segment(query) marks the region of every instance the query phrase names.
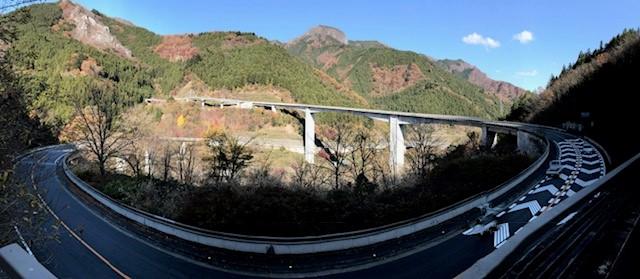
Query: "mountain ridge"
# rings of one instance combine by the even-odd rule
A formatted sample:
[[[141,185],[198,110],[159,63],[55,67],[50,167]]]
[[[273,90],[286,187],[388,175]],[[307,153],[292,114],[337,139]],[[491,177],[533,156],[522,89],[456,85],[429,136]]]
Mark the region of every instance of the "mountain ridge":
[[[452,60],[450,59],[442,59],[437,62],[452,73],[466,79],[470,82],[477,85],[494,94],[504,101],[513,101],[519,98],[528,92],[528,91],[505,81],[494,80],[489,77],[477,67],[461,59]]]
[[[92,82],[109,83],[117,90],[127,92],[128,103],[135,103],[152,96],[168,97],[181,91],[191,78],[200,80],[207,87],[196,93],[209,94],[224,92],[225,96],[233,96],[233,92],[254,90],[256,94],[245,95],[256,96],[273,92],[301,103],[400,110],[426,113],[467,115],[494,119],[500,116],[499,102],[495,97],[484,94],[480,88],[447,72],[426,56],[412,52],[395,50],[377,41],[350,40],[338,29],[320,26],[312,33],[312,40],[301,39],[294,43],[278,44],[253,33],[232,31],[162,36],[119,18],[113,18],[94,10],[89,10],[68,0],[57,3],[35,4],[24,8],[31,15],[27,23],[17,25],[17,39],[6,51],[25,93],[24,97],[29,109],[47,124],[58,130],[73,116],[73,92],[84,92]],[[304,47],[316,43],[323,46],[330,41],[329,52],[319,57],[325,66],[313,65],[303,57],[292,54],[291,47]]]
[[[350,48],[359,48],[363,49],[372,48],[385,48],[391,50],[398,51],[384,44],[374,40],[364,41],[348,41],[344,32],[337,28],[324,25],[319,25],[310,29],[300,36],[286,43],[286,47],[290,52],[306,61],[312,65],[325,71],[329,70],[337,64],[340,56]],[[512,102],[528,91],[518,87],[510,83],[491,79],[483,72],[475,66],[461,60],[455,60],[445,59],[439,60],[423,55],[425,59],[431,60],[449,72],[466,80],[484,89],[487,93],[492,94],[499,98],[501,101]],[[407,71],[403,74],[411,75],[411,71]],[[402,65],[406,67],[411,67],[411,65]],[[340,79],[339,75],[334,77]]]

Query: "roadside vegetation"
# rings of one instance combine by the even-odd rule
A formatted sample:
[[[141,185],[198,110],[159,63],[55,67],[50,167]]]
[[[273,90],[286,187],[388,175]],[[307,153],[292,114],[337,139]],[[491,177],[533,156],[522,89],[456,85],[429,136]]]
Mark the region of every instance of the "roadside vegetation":
[[[128,163],[119,165],[114,161],[110,164],[112,171],[103,176],[99,174],[94,155],[76,158],[76,173],[104,193],[131,206],[184,223],[212,230],[257,235],[286,236],[317,235],[369,228],[404,220],[434,211],[501,184],[527,167],[533,159],[514,152],[515,140],[506,136],[495,149],[483,149],[478,146],[478,134],[470,132],[465,141],[442,151],[431,126],[417,125],[406,131],[406,138],[415,145],[407,154],[408,166],[403,176],[393,175],[389,169],[384,135],[357,123],[348,123],[319,130],[319,136],[324,145],[313,165],[300,160],[289,163],[290,174],[273,167],[270,156],[260,155],[254,147],[221,129],[208,131],[204,144],[169,144],[154,148],[154,154],[144,154],[141,148],[122,149],[115,157]]]
[[[24,150],[37,146],[55,143],[55,139],[47,127],[41,124],[37,116],[31,115],[22,97],[24,91],[13,72],[7,58],[5,50],[1,45],[10,44],[15,41],[16,29],[17,25],[29,20],[27,13],[13,13],[9,16],[0,16],[0,126],[2,130],[0,134],[0,247],[20,241],[17,233],[18,229],[28,240],[28,245],[33,246],[37,244],[45,237],[53,237],[54,233],[43,234],[41,224],[46,213],[43,206],[27,185],[16,182],[13,178],[13,160]],[[19,5],[21,1],[0,1],[0,13],[8,5]],[[3,274],[0,270],[0,278]]]

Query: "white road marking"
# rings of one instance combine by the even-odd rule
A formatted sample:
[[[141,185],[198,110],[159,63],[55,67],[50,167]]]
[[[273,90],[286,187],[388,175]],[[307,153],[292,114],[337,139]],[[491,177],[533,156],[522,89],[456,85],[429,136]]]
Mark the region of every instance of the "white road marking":
[[[510,235],[509,228],[509,224],[507,223],[503,223],[498,225],[498,229],[494,234],[494,247],[498,248],[498,244],[499,245],[505,241]]]
[[[29,254],[33,256],[33,254],[30,248],[27,244],[23,236],[16,225],[14,225],[14,228],[19,238],[19,239],[27,252]]]
[[[596,173],[601,172],[601,169],[599,168],[591,169],[591,170],[583,168],[580,168],[580,172],[587,174],[592,174]]]
[[[577,212],[578,211],[574,212],[568,215],[560,221],[556,224],[558,225],[560,225],[564,224],[574,217],[577,213]]]
[[[541,207],[537,200],[533,200],[525,203],[519,204],[509,210],[508,212],[511,212],[523,209],[529,209],[529,210],[533,216],[534,215],[541,209]]]
[[[591,158],[599,157],[599,154],[590,154],[586,155],[588,154],[583,154],[582,157]]]
[[[59,217],[49,206],[44,199],[40,194],[37,189],[36,183],[34,175],[36,166],[42,163],[38,162],[33,166],[31,176],[32,187],[36,190],[36,194],[46,210],[57,220],[59,224],[63,226],[68,232],[71,236],[77,240],[86,248],[93,254],[97,257],[117,274],[123,278],[129,279],[130,277],[118,269],[112,264],[103,256],[81,238],[63,221]],[[39,161],[46,159],[47,155],[45,155]],[[60,160],[61,157],[57,158],[56,161]]]
[[[531,191],[533,193],[531,194],[547,191],[549,191],[552,195],[559,191],[558,190],[554,185],[550,184],[548,185],[543,186]]]
[[[587,181],[584,181],[579,178],[578,177],[575,181],[575,183],[583,187],[584,187],[588,186],[592,184],[599,179],[596,179],[598,178]]]
[[[598,160],[594,161],[583,161],[583,164],[587,164],[591,165],[600,164],[602,163],[601,160]]]

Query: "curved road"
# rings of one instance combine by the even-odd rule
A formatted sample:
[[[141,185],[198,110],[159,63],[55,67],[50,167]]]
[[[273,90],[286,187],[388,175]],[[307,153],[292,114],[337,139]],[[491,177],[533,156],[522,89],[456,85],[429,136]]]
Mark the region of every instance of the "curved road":
[[[54,225],[58,217],[62,223],[59,242],[50,241],[34,251],[38,259],[55,275],[62,278],[114,278],[127,276],[137,278],[185,278],[189,277],[244,278],[249,276],[230,273],[156,246],[143,237],[109,221],[100,211],[78,199],[71,189],[70,183],[63,174],[61,159],[73,150],[58,146],[29,154],[16,164],[16,177],[34,188],[46,202],[52,212],[47,225]],[[468,235],[453,228],[442,241],[423,247],[417,247],[413,254],[394,260],[384,260],[367,268],[330,276],[336,278],[416,278],[420,277],[449,278],[459,274],[479,259],[493,251],[529,221],[604,175],[605,168],[602,157],[597,150],[584,141],[554,132],[549,132],[548,137],[552,144],[549,158],[561,160],[566,169],[556,178],[546,177],[542,169],[523,182],[530,190],[502,212],[496,214],[499,231],[482,235]]]

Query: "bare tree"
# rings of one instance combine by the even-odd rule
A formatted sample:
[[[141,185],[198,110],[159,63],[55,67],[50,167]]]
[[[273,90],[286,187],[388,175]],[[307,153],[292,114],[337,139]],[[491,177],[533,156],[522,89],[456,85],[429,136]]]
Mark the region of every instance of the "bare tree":
[[[381,147],[381,136],[369,129],[363,128],[359,128],[348,142],[350,153],[349,155],[350,159],[350,170],[355,181],[370,181],[370,179],[373,174],[374,165],[374,160],[376,160],[380,152],[379,147]]]
[[[325,156],[321,156],[327,161],[333,177],[334,187],[338,190],[341,186],[340,182],[343,175],[348,172],[349,166],[348,167],[350,153],[349,150],[349,142],[352,137],[353,131],[343,123],[340,123],[333,127],[334,128],[324,140],[325,146]]]
[[[329,177],[326,172],[326,169],[319,165],[310,164],[303,160],[299,160],[293,167],[294,172],[292,181],[294,186],[300,187],[304,188],[315,189],[322,187],[329,183]]]
[[[247,145],[252,141],[250,140],[245,143],[241,143],[237,137],[233,137],[223,132],[215,132],[207,136],[207,141],[210,152],[210,156],[206,157],[204,160],[210,163],[210,178],[217,182],[224,181],[235,181],[240,173],[247,167],[253,158],[253,152]]]
[[[168,142],[163,144],[163,149],[161,155],[161,160],[160,160],[162,171],[162,177],[163,181],[167,181],[171,178],[172,164],[172,159],[174,155],[174,149],[171,143],[169,142]]]
[[[89,149],[92,154],[96,157],[102,178],[106,175],[106,162],[123,150],[132,142],[127,139],[127,133],[120,124],[119,116],[123,105],[123,98],[114,90],[112,86],[104,85],[92,84],[89,88],[88,92],[80,93],[78,99],[75,103],[75,111],[81,122],[79,129],[82,139]]]
[[[131,170],[133,176],[138,177],[143,176],[144,166],[144,153],[141,152],[142,148],[138,142],[133,141],[130,145],[119,153],[118,157],[125,161]]]
[[[438,148],[441,144],[441,141],[434,136],[434,129],[432,126],[425,124],[417,124],[408,126],[407,142],[414,147],[408,151],[407,157],[412,171],[416,176],[426,177],[431,169],[436,158],[437,158],[436,153]]]
[[[153,179],[155,171],[156,159],[157,155],[155,149],[157,147],[153,147],[146,150],[145,149],[144,160],[145,160],[144,167],[144,171],[149,179],[149,180]]]
[[[183,142],[180,147],[179,151],[177,154],[178,171],[179,179],[182,183],[186,183],[188,184],[192,182],[194,173],[195,163],[195,152],[193,144],[188,144]]]

